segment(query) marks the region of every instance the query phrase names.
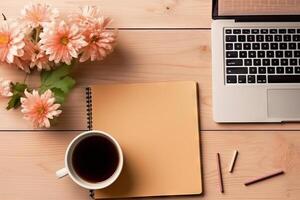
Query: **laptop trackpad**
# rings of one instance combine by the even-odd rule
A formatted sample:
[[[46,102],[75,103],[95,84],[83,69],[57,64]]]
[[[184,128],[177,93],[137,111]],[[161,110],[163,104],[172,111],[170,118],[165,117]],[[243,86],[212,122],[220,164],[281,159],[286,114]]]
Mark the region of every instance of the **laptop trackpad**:
[[[300,89],[269,89],[271,90],[267,90],[268,104],[268,117],[272,118],[289,119],[300,119]]]

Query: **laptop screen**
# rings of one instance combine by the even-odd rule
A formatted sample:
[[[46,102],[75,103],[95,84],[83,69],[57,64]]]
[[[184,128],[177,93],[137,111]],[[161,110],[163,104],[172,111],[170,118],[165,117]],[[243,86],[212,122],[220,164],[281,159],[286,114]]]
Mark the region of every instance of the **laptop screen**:
[[[266,15],[299,15],[300,13],[300,0],[216,0],[218,5],[218,9],[217,15],[220,16],[245,16]]]

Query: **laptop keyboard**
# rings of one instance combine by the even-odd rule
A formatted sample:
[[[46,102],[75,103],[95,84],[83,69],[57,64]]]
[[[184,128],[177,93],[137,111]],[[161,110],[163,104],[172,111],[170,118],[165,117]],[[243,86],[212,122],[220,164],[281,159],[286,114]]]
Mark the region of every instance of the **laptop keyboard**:
[[[300,29],[285,28],[224,28],[225,44],[225,82],[228,84],[257,84],[280,83],[300,83]]]

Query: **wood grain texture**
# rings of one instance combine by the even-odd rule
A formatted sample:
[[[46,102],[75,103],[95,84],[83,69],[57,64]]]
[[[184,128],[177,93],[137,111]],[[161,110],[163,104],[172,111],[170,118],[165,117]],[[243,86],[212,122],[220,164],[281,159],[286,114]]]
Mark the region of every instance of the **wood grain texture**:
[[[69,0],[65,1],[55,0],[48,0],[47,3],[50,4],[64,12],[73,12],[86,5],[96,5],[102,10],[105,15],[110,17],[114,20],[114,24],[112,26],[120,28],[209,28],[211,20],[211,0],[132,0],[88,0],[90,1],[82,0]],[[24,5],[28,4],[29,0],[13,0],[11,1],[0,1],[0,12],[7,14],[8,19],[17,17]],[[38,0],[32,0],[29,2],[42,2]]]
[[[239,199],[250,200],[257,199],[288,200],[298,200],[300,195],[300,182],[298,178],[300,175],[300,131],[245,131],[241,132],[237,131],[205,131],[201,132],[202,148],[204,194],[200,196],[188,197],[184,198],[194,200]],[[63,166],[63,155],[67,144],[80,132],[48,132],[1,132],[0,137],[1,144],[0,149],[0,157],[2,161],[0,167],[0,199],[7,199],[11,200],[20,199],[41,199],[41,195],[44,199],[67,199],[78,200],[87,199],[87,192],[76,185],[67,177],[61,180],[57,180],[54,173],[57,169]],[[246,187],[242,184],[250,178],[256,177],[273,171],[279,169],[285,170],[285,175]],[[225,193],[221,194],[218,187],[218,174],[215,156],[217,152],[221,152],[221,157],[223,170]],[[229,173],[228,170],[232,154],[235,149],[239,150],[240,154],[236,164],[234,173]],[[175,200],[184,199],[181,197],[170,197],[166,199]],[[166,198],[146,198],[152,200],[162,200]]]
[[[218,124],[213,121],[212,112],[211,73],[211,60],[210,31],[206,30],[179,30],[175,31],[167,30],[140,30],[138,31],[120,31],[118,45],[114,53],[107,58],[104,62],[80,65],[76,68],[73,75],[77,78],[77,87],[82,87],[93,84],[112,83],[126,83],[149,82],[186,80],[193,80],[199,82],[200,106],[200,112],[201,130],[300,130],[300,123],[258,124]],[[81,130],[86,128],[86,115],[84,97],[84,91],[81,89],[76,89],[72,93],[69,99],[69,103],[66,103],[64,113],[60,120],[61,125],[55,126],[55,129],[61,129],[70,130],[79,129]],[[0,100],[0,116],[6,119],[0,125],[0,130],[11,129],[32,129],[28,124],[24,124],[20,114],[13,111],[8,114],[5,109],[5,99]],[[24,73],[20,71],[7,66],[0,65],[0,75],[6,77],[21,81],[24,79]],[[40,81],[36,73],[27,82],[37,87]],[[15,125],[15,121],[20,122]]]

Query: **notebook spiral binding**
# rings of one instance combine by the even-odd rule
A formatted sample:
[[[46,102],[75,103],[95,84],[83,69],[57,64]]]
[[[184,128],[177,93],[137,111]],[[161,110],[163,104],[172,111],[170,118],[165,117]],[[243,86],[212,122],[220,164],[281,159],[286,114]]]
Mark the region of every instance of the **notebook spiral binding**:
[[[86,109],[87,113],[87,126],[88,130],[92,130],[93,129],[92,122],[93,121],[92,116],[92,92],[90,87],[87,87],[86,90],[86,101],[87,111]],[[95,200],[94,191],[95,190],[89,190],[89,196],[91,200]]]
[[[87,87],[86,90],[86,97],[87,113],[87,126],[88,130],[92,130],[93,128],[92,120],[93,122],[92,113],[92,92],[90,87]]]

